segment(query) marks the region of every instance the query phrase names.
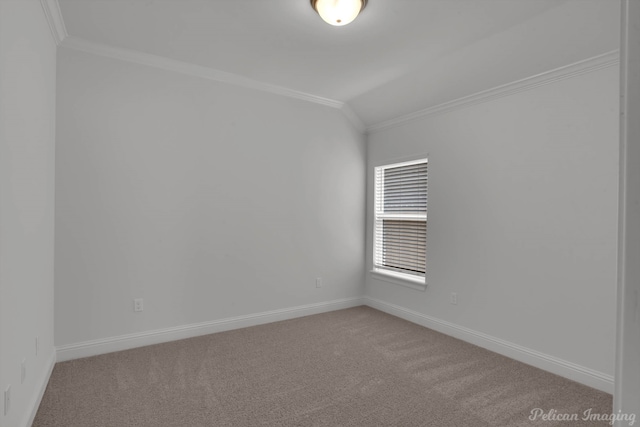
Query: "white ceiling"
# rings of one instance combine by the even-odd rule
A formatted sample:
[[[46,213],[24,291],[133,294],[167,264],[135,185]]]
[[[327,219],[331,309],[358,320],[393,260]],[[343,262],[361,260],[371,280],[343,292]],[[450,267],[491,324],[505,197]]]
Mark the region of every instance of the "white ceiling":
[[[355,22],[343,27],[333,27],[323,22],[312,9],[308,0],[58,0],[69,36],[113,47],[129,49],[202,66],[304,93],[347,103],[367,126],[408,113],[617,49],[618,39],[619,2],[612,0],[372,0]]]

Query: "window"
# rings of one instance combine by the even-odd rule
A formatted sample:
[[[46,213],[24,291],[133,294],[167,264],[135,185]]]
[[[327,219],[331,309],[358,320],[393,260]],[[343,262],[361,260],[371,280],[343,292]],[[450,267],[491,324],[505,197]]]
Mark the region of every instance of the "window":
[[[427,194],[427,159],[381,166],[375,168],[374,272],[382,275],[424,285],[425,281],[426,263]]]

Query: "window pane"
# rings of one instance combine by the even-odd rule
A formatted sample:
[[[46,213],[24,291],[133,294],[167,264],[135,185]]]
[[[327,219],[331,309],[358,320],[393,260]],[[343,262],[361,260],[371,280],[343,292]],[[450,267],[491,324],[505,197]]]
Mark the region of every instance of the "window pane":
[[[393,270],[424,274],[426,270],[426,221],[396,220],[382,219],[382,263],[381,267],[388,268]]]
[[[424,277],[426,270],[426,237],[427,205],[427,159],[419,161],[395,164],[376,168],[375,173],[375,194],[374,209],[375,213],[374,246],[374,265],[377,269]]]
[[[414,213],[418,212],[423,213],[427,211],[427,163],[420,163],[407,166],[392,167],[384,169],[383,186],[383,204],[382,208],[384,213],[406,213],[410,212]]]

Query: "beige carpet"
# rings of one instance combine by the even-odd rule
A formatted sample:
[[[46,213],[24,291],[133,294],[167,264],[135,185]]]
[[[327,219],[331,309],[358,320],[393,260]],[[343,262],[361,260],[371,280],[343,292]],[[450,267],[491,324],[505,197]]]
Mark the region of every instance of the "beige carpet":
[[[580,414],[592,407],[592,413],[612,414],[611,396],[367,307],[349,309],[56,364],[33,426],[87,427],[98,426],[118,427],[133,426],[166,427],[225,426],[409,426],[461,427],[468,426],[605,426],[609,422],[529,420],[531,410],[537,408],[562,414]]]

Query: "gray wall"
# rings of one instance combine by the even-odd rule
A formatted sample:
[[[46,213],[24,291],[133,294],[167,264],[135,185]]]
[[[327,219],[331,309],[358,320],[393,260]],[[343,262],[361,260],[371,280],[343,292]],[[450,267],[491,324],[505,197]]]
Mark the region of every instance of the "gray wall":
[[[425,152],[429,154],[429,174],[427,260],[427,290],[423,292],[378,280],[367,273],[366,292],[369,297],[392,304],[610,376],[614,373],[618,163],[618,68],[613,66],[483,103],[417,119],[370,135],[368,150],[368,190],[367,263],[370,270],[373,201],[371,179],[374,165]],[[449,304],[450,292],[457,292],[458,305]]]
[[[56,47],[40,3],[33,0],[21,1],[0,1],[0,344],[0,386],[3,393],[10,384],[12,400],[8,416],[0,409],[0,426],[26,426],[54,360],[53,333],[54,195]],[[24,383],[21,382],[21,360],[26,359],[26,375]],[[39,352],[36,356],[35,337],[39,337]]]
[[[363,295],[365,164],[364,140],[337,109],[61,48],[58,57],[58,109],[56,199],[56,346]],[[132,298],[144,298],[145,312],[133,313]],[[324,287],[316,290],[315,277],[323,277]]]

